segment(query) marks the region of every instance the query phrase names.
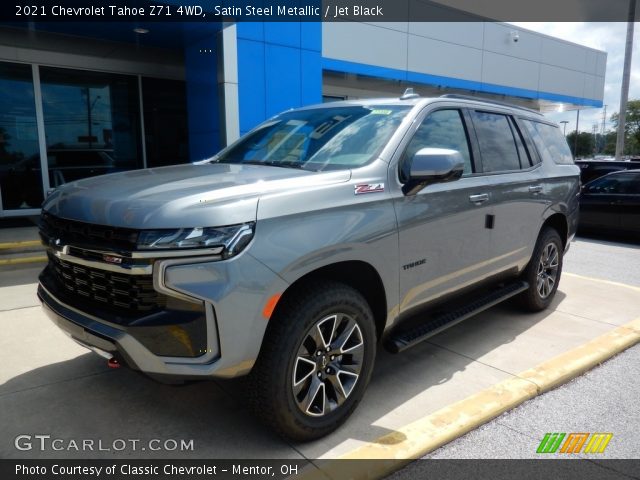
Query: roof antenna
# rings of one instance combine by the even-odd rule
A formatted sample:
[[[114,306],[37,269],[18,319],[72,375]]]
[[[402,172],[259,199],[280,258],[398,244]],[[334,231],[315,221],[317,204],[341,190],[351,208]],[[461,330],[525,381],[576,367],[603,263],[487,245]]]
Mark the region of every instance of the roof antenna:
[[[415,98],[419,98],[420,96],[419,94],[415,93],[413,88],[412,87],[408,87],[400,98],[401,100],[405,100]]]

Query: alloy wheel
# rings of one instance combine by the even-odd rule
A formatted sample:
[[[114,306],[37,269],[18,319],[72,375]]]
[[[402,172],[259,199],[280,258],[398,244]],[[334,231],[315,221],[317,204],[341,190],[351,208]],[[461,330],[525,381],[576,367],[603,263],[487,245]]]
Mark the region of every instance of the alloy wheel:
[[[355,387],[362,369],[364,356],[364,339],[360,327],[353,317],[343,313],[337,313],[323,317],[308,330],[296,355],[292,383],[293,396],[298,407],[304,414],[314,417],[321,417],[337,409],[349,398]]]
[[[554,242],[549,242],[544,248],[540,257],[537,272],[537,289],[538,293],[542,299],[547,298],[552,292],[557,281],[558,274],[559,256],[558,248]]]

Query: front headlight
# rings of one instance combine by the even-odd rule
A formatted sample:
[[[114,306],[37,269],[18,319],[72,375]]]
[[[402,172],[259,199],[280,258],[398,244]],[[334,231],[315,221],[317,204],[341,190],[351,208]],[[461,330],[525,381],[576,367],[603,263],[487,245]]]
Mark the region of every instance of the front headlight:
[[[208,249],[213,254],[221,254],[225,258],[231,257],[243,250],[252,239],[254,232],[255,222],[222,227],[204,227],[173,229],[145,230],[140,232],[138,236],[137,248],[141,250],[194,249]]]

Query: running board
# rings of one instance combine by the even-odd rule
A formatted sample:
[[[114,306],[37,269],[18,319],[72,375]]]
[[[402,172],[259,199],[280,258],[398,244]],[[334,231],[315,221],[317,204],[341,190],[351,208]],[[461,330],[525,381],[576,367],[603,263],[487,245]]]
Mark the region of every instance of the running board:
[[[387,350],[393,353],[398,353],[407,349],[437,334],[446,329],[471,317],[499,303],[524,291],[529,288],[529,284],[524,281],[515,281],[475,299],[469,303],[453,310],[439,314],[431,318],[426,322],[409,329],[391,334],[385,345]]]

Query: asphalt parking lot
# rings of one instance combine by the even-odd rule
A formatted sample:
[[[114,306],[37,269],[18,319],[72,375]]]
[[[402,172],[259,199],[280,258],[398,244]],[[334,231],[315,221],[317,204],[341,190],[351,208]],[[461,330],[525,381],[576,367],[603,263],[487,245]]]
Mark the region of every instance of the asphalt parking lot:
[[[111,370],[101,358],[70,341],[42,313],[35,297],[35,280],[39,267],[0,272],[0,320],[4,333],[0,339],[0,404],[1,458],[165,458],[167,452],[141,448],[153,439],[193,440],[190,451],[171,450],[171,458],[264,458],[295,459],[337,458],[369,445],[380,445],[380,438],[395,438],[398,445],[384,445],[392,455],[407,439],[403,427],[560,355],[640,317],[640,290],[631,286],[639,284],[640,260],[637,246],[580,238],[571,248],[553,308],[538,314],[522,314],[509,304],[496,307],[398,356],[380,352],[370,387],[360,407],[345,426],[322,440],[304,444],[288,444],[255,422],[242,406],[240,382],[202,382],[179,386],[162,385],[125,369]],[[106,448],[117,439],[138,439],[140,448],[110,449],[79,454],[76,450],[17,449],[14,443],[16,436],[42,434],[65,440],[99,439]],[[597,263],[605,265],[606,269],[593,267]]]

